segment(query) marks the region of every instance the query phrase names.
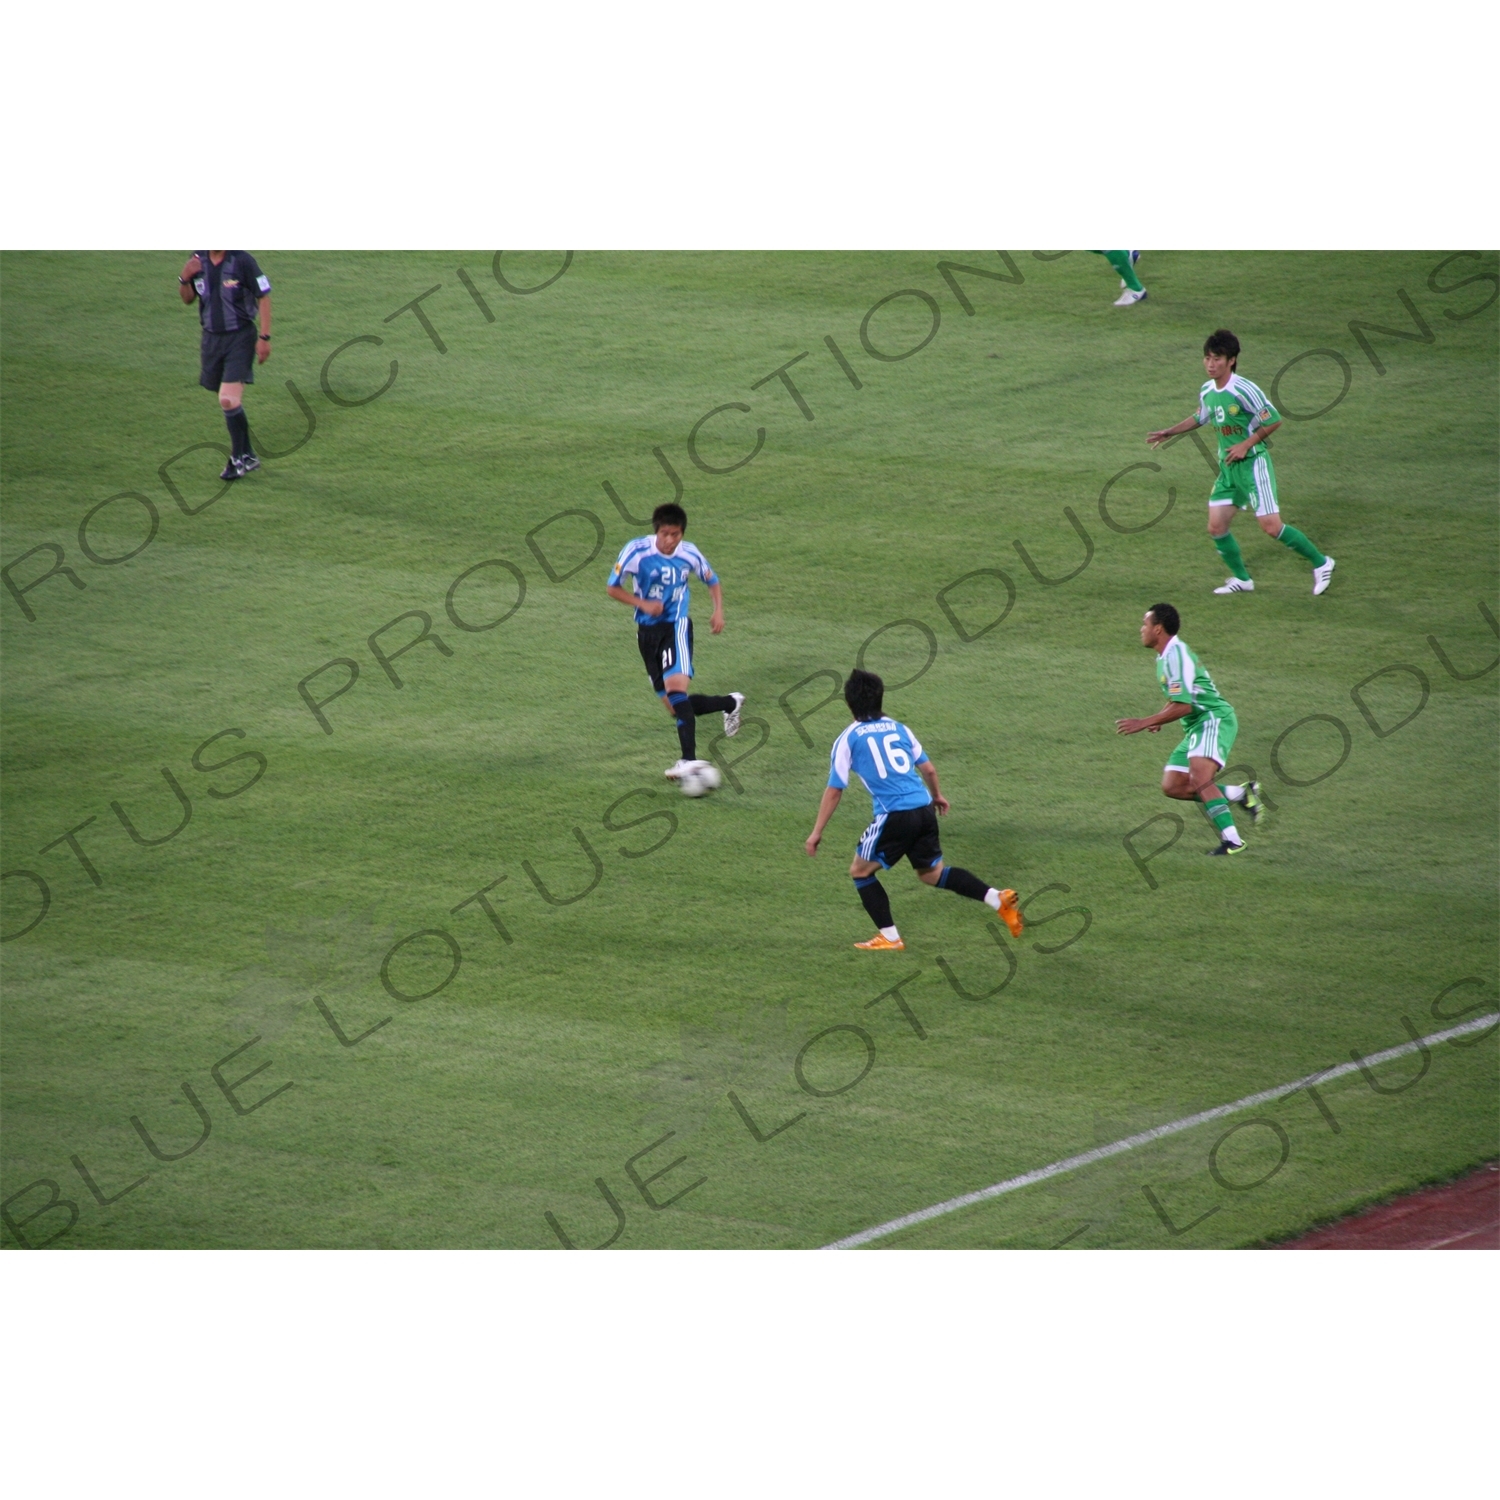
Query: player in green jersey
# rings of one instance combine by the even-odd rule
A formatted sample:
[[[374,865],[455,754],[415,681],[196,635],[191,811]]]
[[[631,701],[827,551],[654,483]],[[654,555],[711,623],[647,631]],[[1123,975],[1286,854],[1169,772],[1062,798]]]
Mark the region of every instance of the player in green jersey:
[[[1313,566],[1313,595],[1321,595],[1329,585],[1336,560],[1323,554],[1304,533],[1283,521],[1278,509],[1275,471],[1264,441],[1283,421],[1261,389],[1236,372],[1240,344],[1234,333],[1222,328],[1209,336],[1204,345],[1204,367],[1209,378],[1201,387],[1197,412],[1172,427],[1147,434],[1148,445],[1154,448],[1173,437],[1210,423],[1218,434],[1220,469],[1208,501],[1208,533],[1232,575],[1214,592],[1221,595],[1253,591],[1254,585],[1230,526],[1236,509],[1253,509],[1263,532],[1305,557]]]
[[[1110,250],[1092,252],[1103,256],[1120,277],[1121,294],[1114,303],[1116,307],[1133,305],[1148,298],[1147,291],[1139,279],[1134,268],[1140,257],[1140,250]]]
[[[1153,717],[1117,720],[1117,733],[1157,732],[1166,724],[1182,720],[1183,736],[1164,768],[1162,790],[1170,799],[1197,800],[1219,835],[1219,844],[1207,853],[1226,856],[1242,852],[1244,843],[1234,824],[1230,802],[1242,802],[1253,821],[1259,821],[1263,809],[1257,782],[1221,789],[1215,781],[1231,750],[1239,726],[1232,706],[1219,693],[1211,677],[1179,636],[1180,616],[1171,604],[1157,603],[1144,615],[1140,632],[1142,645],[1157,652],[1157,677],[1168,704]]]

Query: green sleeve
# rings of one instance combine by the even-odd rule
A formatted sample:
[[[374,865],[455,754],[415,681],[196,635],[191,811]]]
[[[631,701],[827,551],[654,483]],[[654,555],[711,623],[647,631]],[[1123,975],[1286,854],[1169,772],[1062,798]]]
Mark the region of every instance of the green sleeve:
[[[1168,701],[1185,704],[1190,707],[1196,706],[1184,674],[1187,668],[1184,656],[1178,648],[1171,646],[1162,658],[1161,686]]]

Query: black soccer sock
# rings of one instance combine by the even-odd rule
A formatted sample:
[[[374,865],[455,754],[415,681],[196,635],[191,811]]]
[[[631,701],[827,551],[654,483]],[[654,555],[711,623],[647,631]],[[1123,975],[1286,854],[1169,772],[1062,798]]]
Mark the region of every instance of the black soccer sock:
[[[888,894],[875,875],[855,878],[854,882],[866,910],[878,928],[883,929],[894,925]]]
[[[695,717],[687,694],[673,691],[668,693],[668,700],[676,715],[676,721],[682,760],[696,760],[696,728]]]
[[[237,458],[251,454],[248,419],[242,406],[225,410],[225,420],[230,435],[232,455]]]
[[[989,886],[964,869],[950,865],[945,867],[937,882],[939,887],[979,901],[983,901]]]
[[[727,695],[718,696],[699,694],[691,694],[689,699],[694,715],[701,716],[715,712],[728,713],[734,709],[734,699]]]

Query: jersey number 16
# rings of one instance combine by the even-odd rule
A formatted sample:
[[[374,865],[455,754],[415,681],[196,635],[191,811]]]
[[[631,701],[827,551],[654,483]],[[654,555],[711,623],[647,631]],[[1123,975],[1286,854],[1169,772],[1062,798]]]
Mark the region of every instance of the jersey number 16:
[[[905,774],[911,771],[911,759],[901,745],[899,736],[896,732],[885,736],[883,742],[891,770],[898,774]],[[886,766],[881,757],[879,748],[873,736],[868,743],[879,776],[884,780],[888,775]]]

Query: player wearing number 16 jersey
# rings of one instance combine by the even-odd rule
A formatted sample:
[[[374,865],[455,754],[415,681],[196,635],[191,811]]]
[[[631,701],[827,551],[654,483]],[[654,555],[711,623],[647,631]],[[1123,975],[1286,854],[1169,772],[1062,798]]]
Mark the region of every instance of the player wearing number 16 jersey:
[[[893,919],[888,895],[876,873],[907,858],[921,881],[985,902],[1018,938],[1024,926],[1014,890],[989,887],[966,870],[942,863],[936,814],[946,814],[951,806],[940,792],[935,768],[910,728],[883,714],[883,680],[877,675],[856,668],[845,683],[844,696],[855,720],[833,743],[829,777],[813,829],[804,846],[810,857],[816,855],[824,830],[835,811],[852,774],[857,775],[872,797],[873,819],[861,837],[850,871],[861,900],[879,930],[872,939],[854,945],[863,950],[902,950],[904,945]]]
[[[689,616],[690,579],[695,576],[707,584],[714,603],[710,629],[717,636],[724,628],[722,590],[718,576],[698,548],[684,540],[686,514],[675,502],[658,506],[653,513],[653,534],[627,541],[608,577],[608,596],[633,608],[638,631],[638,646],[652,685],[676,724],[681,756],[664,774],[675,780],[702,762],[696,760],[696,716],[722,711],[725,735],[732,737],[739,731],[744,694],[714,696],[687,692],[694,673],[692,621]]]

